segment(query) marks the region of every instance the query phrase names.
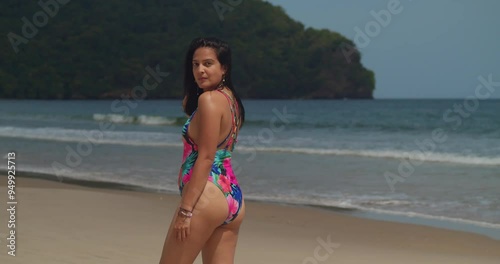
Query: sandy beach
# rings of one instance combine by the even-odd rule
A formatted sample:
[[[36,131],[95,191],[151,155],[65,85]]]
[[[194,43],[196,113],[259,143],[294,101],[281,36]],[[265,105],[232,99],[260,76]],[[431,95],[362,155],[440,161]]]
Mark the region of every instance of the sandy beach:
[[[16,246],[15,257],[8,255],[7,241],[9,212],[5,210],[0,214],[0,231],[2,238],[0,242],[0,263],[37,263],[41,264],[96,263],[110,264],[139,263],[158,263],[170,219],[179,199],[177,195],[86,187],[52,181],[18,177],[16,181]],[[320,209],[247,202],[247,217],[242,227],[235,264],[274,263],[455,263],[500,263],[500,241],[476,234],[447,230],[424,226],[358,218]],[[7,177],[1,177],[1,201],[7,209]],[[196,263],[201,263],[199,258]]]

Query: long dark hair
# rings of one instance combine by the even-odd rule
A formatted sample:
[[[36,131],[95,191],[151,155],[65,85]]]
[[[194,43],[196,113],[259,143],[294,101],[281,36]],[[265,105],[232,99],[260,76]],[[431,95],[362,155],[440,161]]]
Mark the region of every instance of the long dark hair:
[[[221,65],[226,68],[225,77],[225,84],[231,91],[239,106],[240,122],[241,126],[243,125],[245,117],[245,111],[240,98],[234,88],[232,80],[232,68],[231,49],[227,43],[219,39],[211,37],[206,38],[195,38],[190,45],[185,58],[184,79],[184,99],[183,104],[184,112],[188,115],[192,114],[198,106],[198,90],[200,89],[195,81],[192,69],[192,63],[194,52],[201,47],[207,47],[211,48],[215,51],[217,58]]]

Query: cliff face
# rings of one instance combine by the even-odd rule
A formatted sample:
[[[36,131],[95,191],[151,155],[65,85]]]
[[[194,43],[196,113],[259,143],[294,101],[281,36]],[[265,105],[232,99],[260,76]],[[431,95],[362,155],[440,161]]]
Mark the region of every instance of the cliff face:
[[[128,97],[134,88],[142,84],[143,79],[148,73],[148,66],[152,68],[158,67],[169,75],[159,82],[157,87],[147,91],[147,98],[178,98],[182,95],[183,61],[187,46],[192,39],[199,36],[215,36],[228,41],[233,50],[233,80],[242,98],[372,98],[375,82],[374,73],[364,68],[352,41],[335,32],[306,28],[300,23],[289,18],[281,8],[259,0],[217,1],[202,3],[195,1],[171,0],[167,1],[149,0],[135,1],[129,0],[87,1],[47,0],[45,5],[36,2],[12,0],[6,0],[1,12],[0,32],[9,39],[0,44],[0,98],[60,99],[83,98],[118,98],[123,95]]]

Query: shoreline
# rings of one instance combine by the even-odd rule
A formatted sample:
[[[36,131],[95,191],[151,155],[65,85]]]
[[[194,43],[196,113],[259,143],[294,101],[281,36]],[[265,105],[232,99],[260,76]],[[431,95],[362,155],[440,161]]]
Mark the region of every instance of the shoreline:
[[[358,218],[385,221],[396,223],[420,225],[423,226],[465,232],[482,235],[500,241],[500,228],[488,227],[473,223],[462,222],[444,217],[434,217],[417,215],[413,216],[406,215],[403,213],[370,211],[351,208],[336,207],[307,204],[301,204],[282,202],[266,201],[255,199],[245,198],[245,200],[254,203],[258,203],[279,206],[286,206],[300,208],[312,208],[345,215]],[[63,177],[60,178],[55,175],[42,173],[18,171],[17,177],[32,179],[49,181],[72,185],[99,189],[104,190],[131,191],[141,193],[162,194],[167,195],[178,196],[178,192],[166,190],[162,192],[148,188],[135,185],[104,181],[100,182]],[[6,171],[0,169],[0,179],[5,178]],[[0,186],[3,186],[4,182],[0,182]]]
[[[113,264],[134,263],[158,263],[168,226],[180,199],[179,195],[160,193],[151,193],[126,190],[97,188],[19,176],[16,180],[17,213],[16,218],[17,254],[15,258],[6,254],[6,248],[0,251],[0,263],[35,263],[46,264],[87,263]],[[295,263],[413,263],[494,264],[500,259],[500,242],[482,235],[423,226],[359,218],[345,214],[316,208],[281,205],[248,201],[246,217],[240,231],[235,262],[239,264],[270,263],[284,264]],[[7,184],[6,177],[1,177],[0,185],[3,189]],[[1,224],[0,233],[7,234],[7,226]],[[6,194],[0,201],[6,203]],[[201,264],[200,256],[195,263]]]

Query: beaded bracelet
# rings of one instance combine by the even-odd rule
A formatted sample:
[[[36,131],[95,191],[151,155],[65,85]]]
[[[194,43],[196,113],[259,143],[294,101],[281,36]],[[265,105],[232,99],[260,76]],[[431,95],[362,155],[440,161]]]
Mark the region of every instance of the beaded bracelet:
[[[193,214],[192,213],[192,212],[181,207],[179,209],[179,214],[185,217],[190,218],[191,218]]]

